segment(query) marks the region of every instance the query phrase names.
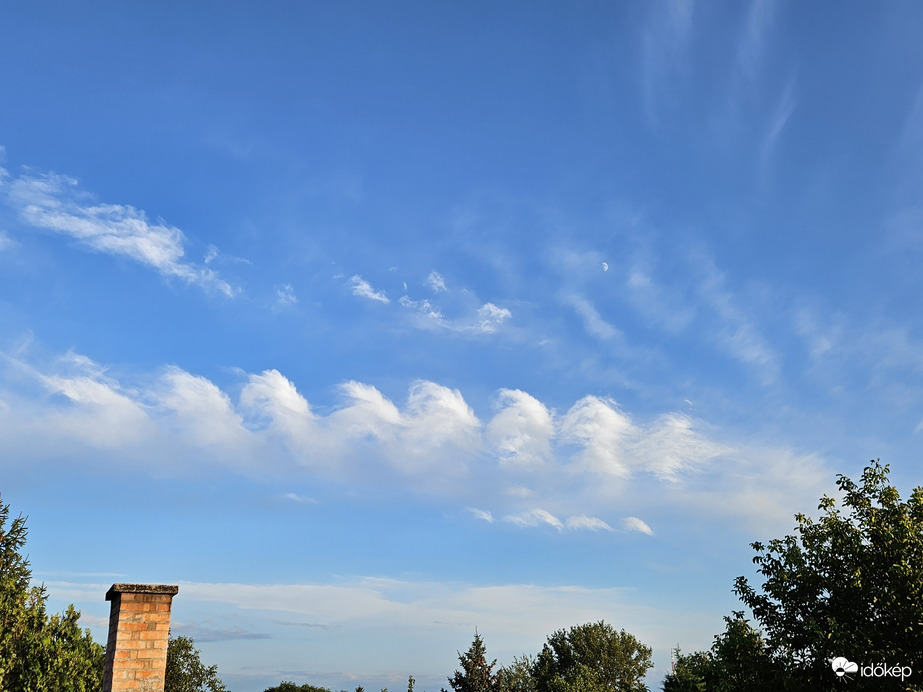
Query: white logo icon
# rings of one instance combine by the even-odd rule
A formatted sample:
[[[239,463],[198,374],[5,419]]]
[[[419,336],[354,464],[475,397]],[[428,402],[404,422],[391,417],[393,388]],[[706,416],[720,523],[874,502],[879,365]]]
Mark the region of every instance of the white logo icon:
[[[858,664],[850,661],[844,657],[837,657],[832,660],[831,665],[832,668],[837,677],[841,678],[846,677],[851,677],[849,674],[858,672],[859,668]]]

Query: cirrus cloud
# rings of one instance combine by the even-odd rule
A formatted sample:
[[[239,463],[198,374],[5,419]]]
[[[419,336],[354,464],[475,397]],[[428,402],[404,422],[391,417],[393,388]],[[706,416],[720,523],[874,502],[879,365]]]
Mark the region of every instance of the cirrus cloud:
[[[174,278],[231,296],[238,292],[211,268],[195,265],[185,260],[185,235],[181,230],[162,221],[150,221],[145,212],[130,205],[98,203],[80,187],[75,178],[53,173],[20,175],[4,186],[8,202],[18,213],[21,220],[31,227],[71,237],[81,245],[97,252],[125,257],[153,269],[165,277]]]

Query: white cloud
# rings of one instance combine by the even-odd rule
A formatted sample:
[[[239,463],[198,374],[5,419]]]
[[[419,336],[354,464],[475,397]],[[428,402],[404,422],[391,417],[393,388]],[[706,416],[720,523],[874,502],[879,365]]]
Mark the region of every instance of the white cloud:
[[[734,450],[734,455],[723,458],[705,472],[682,485],[662,486],[664,501],[673,504],[676,508],[697,513],[701,512],[716,519],[724,516],[764,538],[791,531],[793,514],[816,506],[818,497],[829,492],[835,478],[820,458],[814,455],[798,454],[784,448],[740,447]]]
[[[318,502],[316,499],[308,496],[303,496],[293,492],[289,492],[282,495],[283,499],[300,504],[317,504]]]
[[[82,612],[79,618],[79,625],[84,628],[91,627],[108,627],[109,623],[109,617],[93,616]]]
[[[401,297],[399,301],[401,306],[414,311],[418,313],[425,318],[431,320],[433,325],[447,327],[443,314],[428,300],[425,299],[417,301],[412,300],[406,295]]]
[[[631,476],[631,459],[629,448],[636,434],[635,428],[627,416],[618,410],[613,403],[605,401],[593,396],[587,396],[576,403],[565,416],[560,425],[560,433],[563,441],[578,444],[584,448],[577,456],[577,464],[581,469],[622,478]]]
[[[328,421],[330,428],[344,436],[361,438],[371,436],[381,441],[394,440],[397,429],[402,425],[402,415],[397,407],[373,386],[350,380],[339,388],[349,401],[348,405],[330,414]]]
[[[375,290],[372,286],[359,275],[355,275],[350,278],[353,295],[388,304],[390,300],[384,292]]]
[[[472,507],[467,510],[476,518],[485,521],[489,523],[493,523],[494,519],[491,512]]]
[[[675,644],[678,631],[691,649],[706,648],[721,624],[720,616],[669,604],[653,604],[643,590],[613,586],[593,588],[565,583],[548,585],[513,583],[480,584],[353,576],[325,582],[272,584],[178,581],[183,608],[190,619],[179,621],[179,610],[173,614],[184,627],[202,621],[211,629],[241,635],[241,631],[270,634],[274,639],[249,639],[245,658],[237,647],[210,644],[209,655],[226,676],[257,675],[270,679],[281,670],[298,671],[322,661],[323,671],[350,671],[359,673],[358,681],[406,685],[406,673],[395,675],[394,670],[412,670],[419,684],[428,679],[434,689],[457,661],[459,642],[469,642],[475,628],[489,635],[489,653],[503,662],[522,654],[523,648],[540,648],[545,636],[566,625],[605,620],[624,628],[661,653],[659,665],[669,665],[668,649]],[[45,582],[52,599],[74,604],[83,612],[96,615],[85,623],[101,628],[97,636],[104,636],[108,609],[102,599],[110,583]],[[291,640],[292,625],[319,630],[324,636],[312,638],[311,647],[279,647],[279,640]],[[367,652],[357,672],[355,656],[356,647]],[[358,679],[346,673],[336,675],[339,680]],[[312,681],[327,682],[313,672]]]
[[[478,319],[475,331],[479,331],[483,333],[494,333],[505,321],[511,317],[511,313],[508,309],[499,307],[489,302],[483,305],[479,308],[477,313]]]
[[[513,485],[504,490],[505,494],[511,497],[522,499],[532,498],[536,493],[531,489],[527,487],[519,485]]]
[[[499,307],[490,302],[482,304],[473,315],[451,319],[446,318],[441,310],[427,299],[419,300],[413,300],[406,295],[401,297],[399,301],[401,306],[416,313],[420,320],[418,324],[421,328],[441,329],[464,334],[493,334],[513,315],[508,309]]]
[[[613,620],[655,645],[662,639],[651,631],[652,623],[663,623],[662,644],[667,648],[675,635],[676,611],[662,612],[645,604],[632,588],[590,588],[572,585],[540,586],[529,584],[495,584],[481,585],[417,581],[380,577],[359,577],[331,584],[250,584],[179,582],[180,592],[189,603],[220,603],[223,610],[261,611],[274,618],[285,612],[293,620],[302,620],[327,627],[326,637],[354,637],[357,630],[393,631],[395,626],[408,631],[425,632],[428,640],[448,630],[450,647],[460,634],[469,638],[474,627],[491,632],[491,653],[506,658],[521,654],[523,637],[543,636],[568,623]],[[711,631],[703,628],[703,637],[709,637]]]
[[[563,297],[564,303],[570,306],[582,320],[585,330],[591,335],[603,341],[610,341],[622,338],[622,333],[615,327],[606,322],[592,304],[580,295],[572,294]]]
[[[241,394],[240,400],[245,407],[251,409],[264,409],[277,422],[282,421],[288,427],[314,419],[308,403],[297,391],[293,383],[276,370],[271,368],[258,375],[250,374],[248,382]]]
[[[434,497],[455,498],[462,507],[491,502],[494,513],[515,524],[607,530],[596,517],[617,502],[626,513],[658,505],[682,508],[700,515],[767,522],[790,514],[817,497],[826,473],[822,461],[770,450],[735,448],[704,433],[695,419],[671,412],[644,423],[637,423],[612,400],[584,396],[561,416],[522,390],[499,390],[494,416],[483,423],[459,391],[427,380],[412,384],[403,403],[397,404],[371,384],[349,380],[338,389],[342,399],[318,413],[290,380],[276,369],[246,375],[236,399],[209,379],[174,366],[125,384],[100,365],[80,355],[70,354],[40,369],[8,354],[0,363],[0,458],[28,463],[57,463],[64,455],[75,463],[142,465],[153,462],[172,473],[194,473],[199,466],[222,465],[237,472],[314,476],[361,487],[401,489]]]
[[[295,304],[299,301],[291,284],[287,283],[277,287],[276,292],[278,305],[283,306]]]
[[[6,232],[0,230],[0,252],[12,247],[15,245],[15,241],[12,240]]]
[[[441,274],[440,274],[434,270],[427,277],[425,284],[427,286],[435,293],[445,292],[447,289],[444,279]]]
[[[575,530],[608,531],[613,531],[612,527],[604,521],[598,518],[584,515],[569,516],[565,523],[566,528]]]
[[[346,405],[332,412],[323,422],[323,429],[328,437],[327,444],[349,454],[344,447],[363,450],[364,454],[387,462],[390,467],[404,474],[429,477],[438,483],[451,483],[453,478],[465,473],[467,460],[475,458],[479,452],[481,423],[458,391],[427,381],[418,381],[411,386],[403,411],[373,386],[353,381],[343,385],[342,390],[348,399]],[[374,447],[366,448],[370,441],[374,441]]]
[[[241,413],[246,417],[248,427],[252,430],[266,429],[279,434],[288,447],[297,449],[310,447],[319,437],[315,423],[316,419],[306,399],[299,394],[294,384],[273,368],[260,374],[251,374],[241,392],[239,400]]]
[[[519,390],[501,389],[498,395],[498,405],[500,409],[487,426],[486,431],[486,441],[497,456],[502,466],[531,467],[540,466],[551,461],[552,457],[551,442],[554,435],[554,424],[551,412],[540,402],[530,395]]]
[[[700,296],[719,318],[720,324],[715,333],[719,343],[728,353],[741,362],[755,367],[762,374],[765,384],[775,380],[778,370],[777,357],[746,312],[738,306],[735,297],[726,287],[725,275],[715,265],[711,257],[698,253],[696,264],[701,274],[698,290]]]
[[[58,375],[39,375],[41,381],[50,392],[61,395],[67,399],[69,406],[54,408],[50,418],[61,433],[102,448],[113,449],[140,442],[153,432],[153,426],[149,418],[147,408],[133,398],[132,393],[122,391],[117,382],[107,378],[100,367],[88,359],[68,353],[61,361],[77,373]]]
[[[707,438],[696,430],[692,419],[682,414],[672,413],[664,415],[652,425],[639,432],[634,449],[634,455],[641,460],[644,468],[664,480],[678,481],[682,473],[697,468],[714,459],[732,451],[730,447],[718,443]]]
[[[80,190],[76,179],[51,173],[37,176],[25,175],[15,179],[9,185],[8,198],[23,220],[33,227],[69,236],[94,251],[126,257],[154,269],[164,276],[218,291],[232,297],[236,291],[212,270],[205,267],[198,267],[183,260],[185,236],[180,229],[161,222],[156,223],[149,221],[145,213],[129,205],[105,204],[96,203],[85,193]]]
[[[159,407],[169,412],[170,425],[181,435],[186,436],[196,444],[206,447],[220,447],[229,452],[237,448],[246,449],[250,434],[244,427],[242,418],[233,405],[229,397],[211,381],[204,377],[193,375],[175,366],[167,368],[158,385],[157,397]]]
[[[789,83],[779,98],[775,108],[771,114],[767,129],[763,136],[761,148],[760,164],[764,171],[769,164],[773,153],[789,120],[794,112],[797,103],[793,93],[794,89],[793,84]]]
[[[549,512],[543,509],[538,508],[534,508],[514,515],[506,515],[503,520],[509,522],[521,527],[534,527],[543,524],[548,525],[559,531],[563,528],[563,524],[559,519]]]
[[[653,530],[644,521],[637,517],[630,516],[623,519],[621,524],[626,531],[635,531],[643,533],[650,536],[654,535]]]
[[[448,388],[429,381],[419,381],[412,386],[405,411],[406,417],[413,424],[407,425],[403,436],[407,444],[406,451],[422,454],[446,445],[453,444],[473,451],[478,448],[481,423],[477,417],[465,401],[459,390]]]

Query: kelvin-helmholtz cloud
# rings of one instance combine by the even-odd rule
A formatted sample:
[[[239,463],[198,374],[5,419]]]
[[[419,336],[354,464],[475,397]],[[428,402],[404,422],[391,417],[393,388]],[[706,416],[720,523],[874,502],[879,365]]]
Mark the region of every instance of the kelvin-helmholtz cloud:
[[[179,475],[220,467],[239,474],[268,474],[279,478],[320,477],[359,486],[392,488],[454,499],[478,518],[502,525],[560,530],[635,531],[650,535],[655,532],[645,520],[632,515],[671,501],[707,507],[703,497],[730,482],[745,488],[759,487],[763,468],[746,462],[746,454],[701,432],[701,422],[672,411],[642,424],[610,399],[587,395],[560,413],[522,390],[502,389],[495,394],[491,416],[479,417],[460,391],[425,379],[411,383],[403,400],[396,403],[371,384],[351,380],[336,387],[336,403],[319,408],[311,404],[285,375],[275,369],[243,374],[236,385],[224,388],[204,377],[172,365],[134,382],[121,381],[87,357],[70,353],[40,368],[7,354],[0,387],[0,438],[5,458],[30,463],[84,463],[154,463],[159,472]],[[802,477],[815,463],[782,484],[777,503],[765,500],[760,515],[790,514],[785,501],[785,486],[813,488],[818,478]]]

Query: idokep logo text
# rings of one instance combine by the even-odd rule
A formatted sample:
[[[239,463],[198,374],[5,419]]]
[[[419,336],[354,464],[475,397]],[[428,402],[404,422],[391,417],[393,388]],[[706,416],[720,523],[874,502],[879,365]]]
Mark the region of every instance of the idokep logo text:
[[[891,665],[887,663],[876,663],[864,665],[860,665],[843,657],[836,657],[831,662],[831,666],[836,676],[841,679],[851,679],[857,673],[862,677],[881,678],[888,677],[899,678],[903,681],[912,675],[912,667],[904,665]]]

